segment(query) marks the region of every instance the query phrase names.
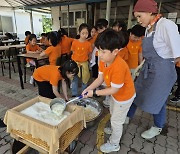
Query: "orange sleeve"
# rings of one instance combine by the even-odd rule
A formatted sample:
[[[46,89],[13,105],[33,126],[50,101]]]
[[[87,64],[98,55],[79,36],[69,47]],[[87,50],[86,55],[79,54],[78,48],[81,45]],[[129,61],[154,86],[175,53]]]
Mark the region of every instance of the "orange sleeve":
[[[176,65],[178,67],[180,67],[180,62],[177,62]]]
[[[60,80],[62,80],[62,77],[58,74],[57,73],[57,72],[54,72],[52,76],[51,74],[50,80],[50,84],[54,86],[58,86],[59,79]],[[59,73],[60,72],[58,72],[58,73]]]
[[[30,51],[29,48],[29,44],[27,44],[26,47],[26,51]]]
[[[103,66],[104,64],[101,60],[99,63],[99,72],[102,72],[103,74]]]
[[[26,36],[25,41],[26,46],[29,42],[29,36]]]
[[[51,46],[49,47],[45,50],[45,54],[48,55],[52,52],[51,47]]]
[[[88,42],[89,44],[89,51],[87,52],[92,52],[92,44]]]
[[[74,41],[72,42],[71,51],[74,51],[75,50],[76,42],[77,41]]]

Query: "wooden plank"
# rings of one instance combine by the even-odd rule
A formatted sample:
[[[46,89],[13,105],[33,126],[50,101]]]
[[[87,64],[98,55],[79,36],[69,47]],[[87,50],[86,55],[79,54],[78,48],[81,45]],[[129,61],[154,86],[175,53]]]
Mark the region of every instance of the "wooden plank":
[[[30,148],[30,147],[26,145],[26,146],[21,149],[21,150],[16,153],[17,154],[26,154],[26,153]]]

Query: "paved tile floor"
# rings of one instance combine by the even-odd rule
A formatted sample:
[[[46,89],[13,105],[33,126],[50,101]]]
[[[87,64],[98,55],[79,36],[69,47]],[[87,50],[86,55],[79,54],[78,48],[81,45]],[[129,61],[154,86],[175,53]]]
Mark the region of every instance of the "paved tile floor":
[[[167,110],[167,123],[161,134],[153,139],[149,140],[142,139],[140,136],[141,133],[148,128],[153,124],[152,119],[150,115],[139,110],[136,112],[136,116],[131,120],[129,125],[124,125],[123,135],[120,143],[121,149],[117,152],[112,152],[112,154],[163,154],[176,154],[180,153],[180,114],[177,110],[180,108],[180,104],[174,103],[169,102],[168,105],[173,106],[173,110]],[[12,70],[12,79],[9,79],[8,74],[8,66],[5,71],[5,76],[0,75],[0,117],[2,120],[6,110],[7,110],[16,106],[28,100],[37,96],[37,88],[27,82],[25,85],[25,89],[22,90],[20,87],[18,73],[14,73]],[[108,110],[104,108],[104,112],[97,120],[94,126],[87,129],[84,129],[82,133],[80,134],[76,149],[74,153],[77,154],[99,154],[101,153],[98,148],[100,142],[102,143],[108,139],[109,135],[104,135],[101,129],[100,132],[98,126],[101,122],[103,125],[103,118],[108,114]],[[11,148],[13,140],[6,132],[6,128],[0,128],[0,154],[11,154]],[[32,149],[26,153],[29,154],[34,154],[39,153]],[[32,72],[28,69],[27,78],[28,82],[32,73]],[[98,98],[99,102],[102,102],[102,98]]]

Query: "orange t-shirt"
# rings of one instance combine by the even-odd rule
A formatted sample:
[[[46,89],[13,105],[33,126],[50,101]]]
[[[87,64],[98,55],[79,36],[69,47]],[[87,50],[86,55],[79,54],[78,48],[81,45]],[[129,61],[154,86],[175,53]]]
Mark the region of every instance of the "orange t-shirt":
[[[37,44],[33,46],[32,45],[28,43],[26,46],[26,51],[30,51],[35,52],[38,50],[39,51],[43,49],[41,48],[37,45]],[[31,60],[32,59],[26,58],[26,61],[29,63]]]
[[[26,46],[26,51],[30,51],[35,52],[38,50],[39,51],[43,49],[41,48],[37,45],[37,44],[33,46],[32,45],[28,43]]]
[[[178,67],[180,67],[180,62],[177,62],[176,65]]]
[[[29,39],[30,35],[29,35],[25,37],[25,41],[24,41],[26,45],[29,43]]]
[[[127,47],[124,47],[124,48],[120,50],[118,54],[123,60],[127,61],[128,59],[128,51]]]
[[[94,44],[97,38],[98,34],[96,34],[96,36],[95,34],[93,38],[92,36],[92,38],[88,40],[92,45]]]
[[[56,62],[57,58],[61,56],[61,48],[60,44],[57,44],[55,47],[53,46],[48,47],[44,52],[45,52],[45,54],[49,56],[49,61],[50,65],[56,65]]]
[[[66,54],[70,53],[71,49],[71,46],[74,39],[72,38],[70,38],[65,35],[61,38],[63,39],[60,41],[61,49],[61,54]]]
[[[103,73],[104,79],[105,82],[107,87],[112,87],[119,88],[118,92],[117,92],[111,96],[113,96],[115,100],[120,101],[125,101],[130,99],[134,96],[135,92],[135,89],[132,77],[129,69],[127,64],[126,63],[121,57],[117,56],[116,57],[114,61],[110,66],[106,67],[104,62],[100,61],[99,68],[99,72],[102,73]]]
[[[128,56],[127,63],[130,69],[135,69],[138,65],[139,57],[139,53],[143,52],[142,51],[142,43],[141,39],[140,41],[135,41],[137,42],[129,40],[127,47],[128,51]]]
[[[35,70],[33,74],[33,78],[38,81],[41,82],[45,81],[49,81],[51,85],[55,86],[59,86],[58,85],[59,80],[62,80],[62,77],[59,70],[58,71],[59,66],[49,65],[45,65],[40,67],[39,67],[36,69]]]
[[[91,43],[87,42],[89,41],[81,42],[78,40],[74,40],[72,44],[71,49],[73,52],[72,56],[72,60],[73,60],[77,62],[84,62],[88,60],[88,56],[91,51],[92,53],[92,47]]]

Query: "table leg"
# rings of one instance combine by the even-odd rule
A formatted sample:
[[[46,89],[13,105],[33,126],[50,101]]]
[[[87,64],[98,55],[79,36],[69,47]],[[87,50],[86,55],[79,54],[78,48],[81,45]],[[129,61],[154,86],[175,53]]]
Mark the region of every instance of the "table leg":
[[[20,80],[21,88],[24,89],[24,87],[22,75],[23,75],[22,72],[21,65],[20,58],[21,57],[17,56],[17,60],[18,68],[19,76]]]

